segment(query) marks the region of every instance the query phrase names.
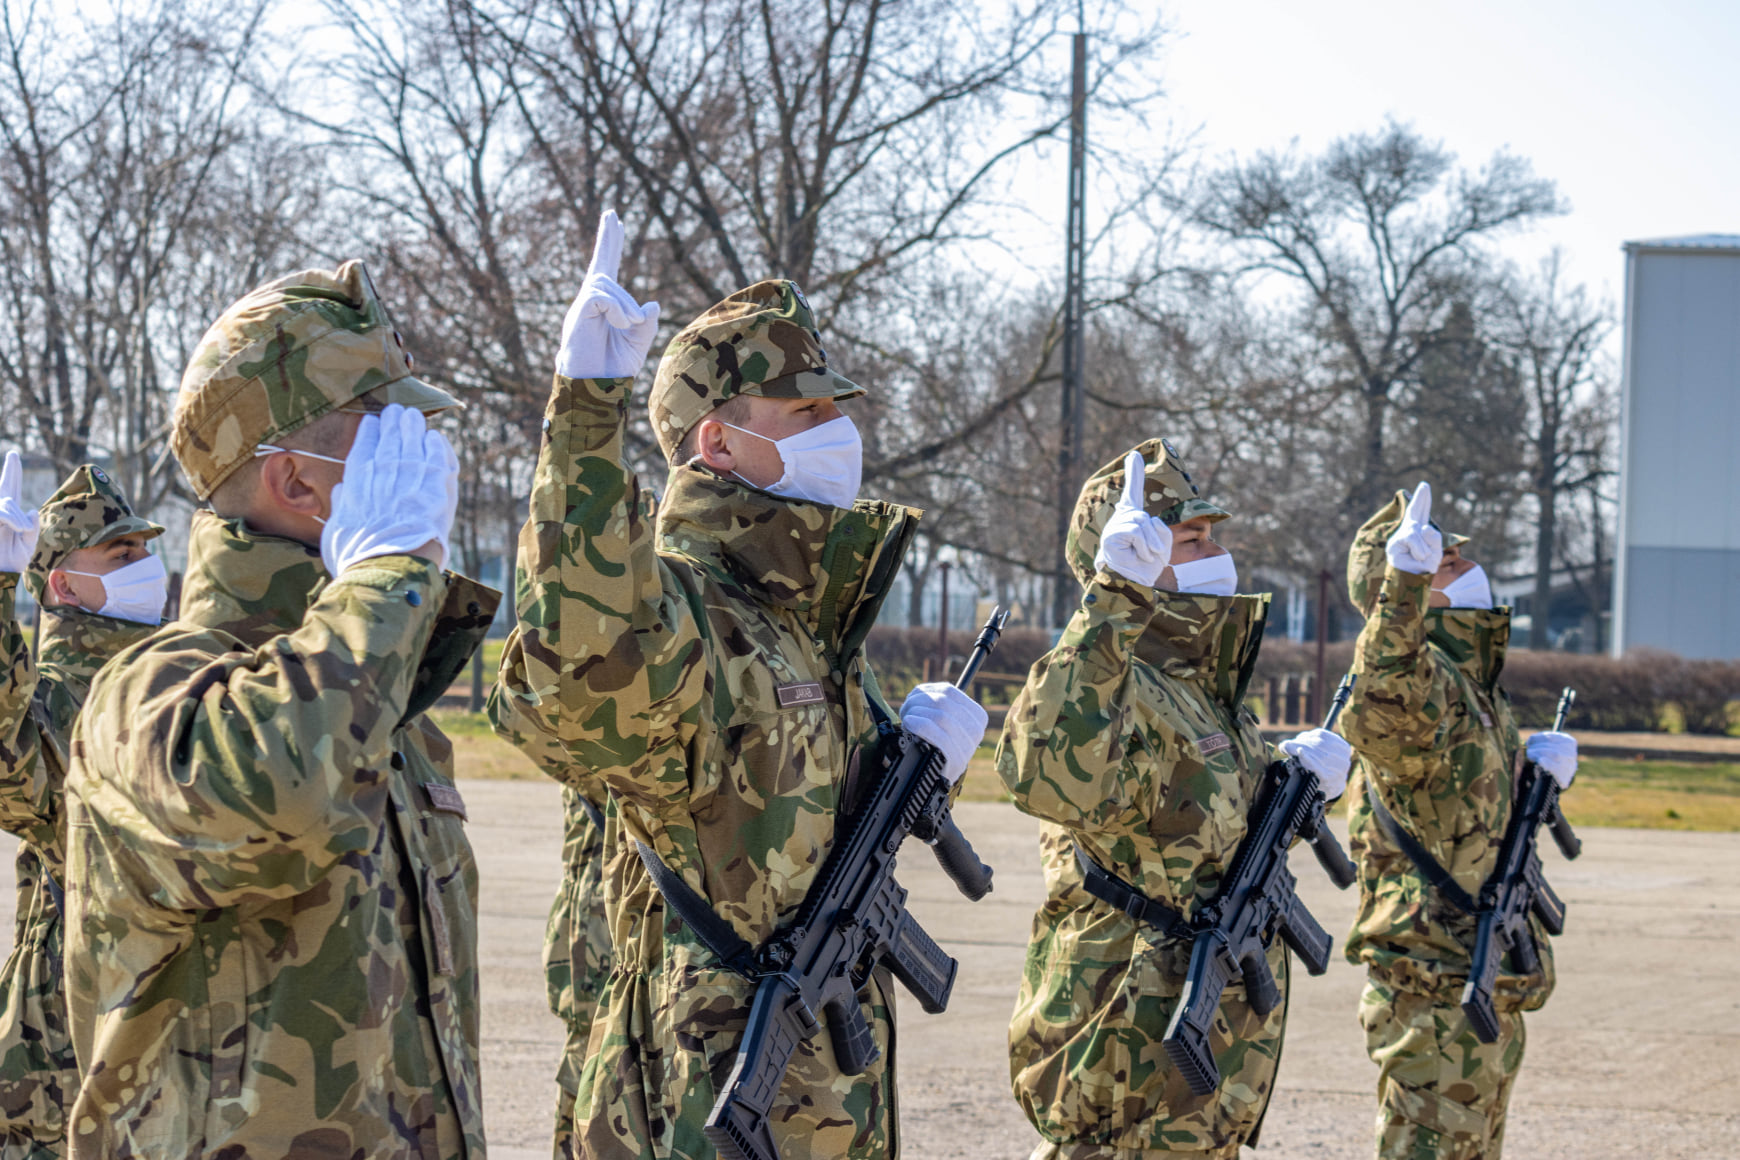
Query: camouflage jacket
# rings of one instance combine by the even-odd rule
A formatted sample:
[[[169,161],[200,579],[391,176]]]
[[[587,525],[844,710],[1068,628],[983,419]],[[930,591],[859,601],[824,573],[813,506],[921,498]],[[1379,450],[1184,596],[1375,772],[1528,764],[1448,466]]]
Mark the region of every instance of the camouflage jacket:
[[[915,512],[864,500],[849,511],[782,499],[687,466],[673,469],[653,529],[634,474],[622,466],[627,380],[570,380],[558,375],[519,554],[518,627],[507,645],[491,707],[499,730],[524,747],[536,736],[557,738],[576,766],[596,771],[614,797],[625,836],[647,844],[750,943],[759,944],[793,917],[830,846],[849,772],[877,732],[868,701],[880,695],[861,648],[917,524]],[[712,1156],[699,1131],[741,1036],[752,985],[721,967],[665,905],[637,859],[624,857],[619,881],[606,887],[616,968],[605,1003],[600,1082],[580,1129],[589,1155]],[[888,1146],[886,1063],[842,1082],[823,1035],[801,1053],[776,1108],[791,1108],[790,1130],[833,1132],[795,1150],[881,1156]],[[891,1048],[880,984],[873,980],[864,995],[880,1043]]]
[[[1264,1020],[1249,1009],[1241,983],[1227,989],[1214,1045],[1225,1081],[1217,1093],[1197,1098],[1170,1064],[1160,1041],[1184,983],[1191,947],[1085,893],[1074,846],[1157,902],[1190,914],[1215,895],[1245,833],[1249,813],[1271,754],[1243,700],[1264,628],[1269,597],[1184,595],[1155,590],[1103,571],[1087,580],[1082,604],[1051,651],[1037,663],[1009,712],[997,755],[998,770],[1019,809],[1043,819],[1041,853],[1049,897],[1036,915],[1010,1035],[1013,1092],[1042,1136],[1051,1141],[1161,1152],[1181,1147],[1219,1154],[1249,1139],[1271,1094],[1286,1004]],[[1287,984],[1286,952],[1278,939],[1268,956],[1284,995]]]
[[[1377,826],[1366,793],[1372,784],[1389,812],[1474,897],[1494,867],[1510,814],[1520,743],[1508,700],[1498,683],[1509,638],[1509,610],[1432,610],[1427,607],[1430,577],[1406,574],[1387,568],[1371,615],[1355,645],[1354,670],[1360,676],[1339,726],[1357,755],[1348,793],[1351,851],[1360,869],[1360,906],[1345,954],[1389,986],[1456,1004],[1468,972],[1475,919],[1449,905]],[[1531,977],[1502,973],[1494,993],[1499,1003],[1533,1009],[1544,1003],[1553,985],[1552,949],[1537,921],[1532,920],[1543,969]]]
[[[75,732],[68,792],[68,988],[74,1040],[85,1078],[68,1119],[74,1157],[409,1154],[447,1160],[484,1154],[478,1063],[477,879],[447,739],[423,714],[469,660],[492,617],[496,594],[410,556],[370,559],[330,581],[314,551],[203,512],[195,515],[180,619],[124,653],[97,678]]]
[[[114,654],[155,631],[151,626],[78,611],[42,611],[39,661],[35,664],[15,615],[16,574],[0,574],[0,615],[4,620],[4,669],[0,671],[0,825],[22,838],[16,861],[17,902],[14,947],[0,978],[0,1141],[27,1138],[46,1149],[63,1137],[64,1107],[77,1085],[77,1069],[68,1027],[62,974],[63,934],[60,894],[64,884],[64,778],[73,724],[95,674]]]

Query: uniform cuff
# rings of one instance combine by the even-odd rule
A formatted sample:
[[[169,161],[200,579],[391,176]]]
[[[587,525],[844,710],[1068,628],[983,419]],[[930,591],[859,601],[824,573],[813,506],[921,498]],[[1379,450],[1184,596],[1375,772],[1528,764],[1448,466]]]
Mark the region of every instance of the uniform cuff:
[[[403,594],[406,603],[414,607],[426,604],[432,609],[439,608],[447,583],[445,575],[435,563],[419,556],[405,555],[384,555],[366,559],[346,569],[328,588],[347,585]]]

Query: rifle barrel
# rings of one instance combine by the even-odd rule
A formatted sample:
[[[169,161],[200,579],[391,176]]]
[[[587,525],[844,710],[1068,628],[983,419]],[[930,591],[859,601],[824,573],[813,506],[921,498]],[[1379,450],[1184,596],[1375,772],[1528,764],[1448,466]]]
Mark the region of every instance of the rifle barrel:
[[[999,606],[994,609],[983,627],[956,683],[957,687],[965,688],[971,683],[983,662],[995,646],[1010,613]]]

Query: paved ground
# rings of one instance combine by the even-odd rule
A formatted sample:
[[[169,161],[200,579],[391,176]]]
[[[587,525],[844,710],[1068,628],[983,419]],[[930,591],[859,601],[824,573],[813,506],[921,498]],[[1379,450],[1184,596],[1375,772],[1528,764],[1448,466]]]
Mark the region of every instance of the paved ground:
[[[1528,1160],[1729,1157],[1740,1149],[1740,835],[1604,830],[1585,833],[1585,857],[1571,866],[1548,853],[1550,877],[1569,906],[1569,930],[1558,942],[1559,992],[1546,1010],[1531,1017],[1528,1058],[1515,1099],[1507,1155]],[[1006,804],[969,803],[958,811],[962,826],[997,872],[996,892],[977,906],[960,899],[923,850],[912,851],[901,874],[927,927],[962,963],[949,1013],[931,1018],[905,1004],[900,1051],[904,1155],[914,1159],[1021,1160],[1036,1140],[1008,1094],[1004,1040],[1031,914],[1042,892],[1033,854],[1035,825]],[[553,784],[474,780],[464,784],[484,882],[482,935],[486,1099],[493,1158],[519,1160],[547,1157],[552,1082],[561,1036],[544,1003],[538,959],[543,918],[558,874],[560,806]],[[1369,1156],[1372,1075],[1354,1016],[1362,975],[1338,960],[1320,980],[1299,976],[1279,1085],[1258,1156],[1326,1160]],[[1339,939],[1352,917],[1352,899],[1333,891],[1307,855],[1298,867],[1309,906]],[[11,840],[0,835],[0,921],[11,930]]]

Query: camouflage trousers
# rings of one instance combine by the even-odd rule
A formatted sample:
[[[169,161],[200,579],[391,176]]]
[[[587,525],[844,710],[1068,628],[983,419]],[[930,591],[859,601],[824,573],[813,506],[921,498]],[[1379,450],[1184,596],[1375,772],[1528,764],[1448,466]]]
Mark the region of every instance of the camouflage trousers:
[[[566,817],[565,872],[547,921],[543,958],[549,1009],[566,1024],[563,1058],[558,1070],[553,1149],[554,1160],[568,1160],[579,1155],[574,1135],[576,1108],[591,1029],[610,975],[612,960],[609,923],[604,898],[605,837],[583,808],[576,790],[565,786],[563,796]]]
[[[1477,1040],[1459,1006],[1369,981],[1361,998],[1360,1021],[1366,1033],[1368,1054],[1379,1066],[1376,1156],[1381,1160],[1497,1160],[1501,1156],[1507,1103],[1523,1057],[1525,1038],[1522,1013],[1513,1006],[1499,1006],[1500,1037],[1486,1045]]]
[[[735,1061],[753,994],[750,984],[722,969],[698,963],[686,946],[672,953],[667,971],[648,976],[639,972],[616,970],[600,1004],[583,1067],[574,1128],[576,1154],[591,1160],[715,1160],[716,1152],[701,1130]],[[788,1159],[804,1156],[842,1160],[888,1160],[898,1154],[894,1092],[895,1043],[892,980],[879,968],[868,984],[860,1009],[871,1025],[880,1057],[859,1076],[842,1075],[826,1030],[800,1042],[770,1115],[770,1128],[780,1155]]]
[[[27,845],[18,853],[18,921],[16,939],[0,980],[0,1160],[58,1160],[66,1146],[64,1110],[78,1084],[78,1066],[73,1057],[72,1038],[67,1029],[66,991],[61,981],[61,914],[43,881],[46,870]]]

